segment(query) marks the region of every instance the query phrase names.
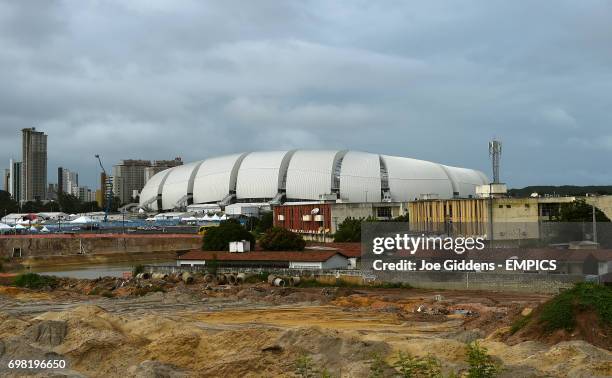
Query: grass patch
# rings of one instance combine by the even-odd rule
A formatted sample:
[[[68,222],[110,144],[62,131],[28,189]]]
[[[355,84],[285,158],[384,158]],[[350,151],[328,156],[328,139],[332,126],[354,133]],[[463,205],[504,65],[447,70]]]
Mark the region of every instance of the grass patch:
[[[253,275],[247,276],[245,280],[245,283],[255,283],[266,282],[269,274],[268,272],[263,272]]]
[[[513,323],[510,330],[510,334],[513,335],[528,324],[531,318],[531,314],[527,316],[522,316]]]
[[[156,292],[164,292],[165,294],[166,290],[162,287],[157,285],[152,285],[146,287],[136,288],[133,293],[134,295],[139,296],[143,296],[149,293]]]
[[[562,292],[544,304],[540,313],[538,319],[548,333],[559,329],[563,329],[569,331],[573,330],[575,326],[575,316],[577,312],[591,310],[596,312],[600,320],[608,326],[612,326],[612,289],[595,283],[578,283],[571,289]]]
[[[112,298],[114,297],[114,293],[111,291],[106,289],[102,289],[98,287],[93,288],[88,294],[89,295],[99,295],[108,298]]]
[[[363,284],[357,283],[340,278],[339,278],[332,282],[319,281],[315,279],[305,279],[300,282],[299,286],[308,288],[311,287],[317,288],[318,287],[324,288],[325,287],[332,287],[355,288],[380,288],[384,289],[397,288],[403,288],[405,289],[412,288],[409,284],[405,283],[397,283],[377,282],[365,283]]]
[[[22,287],[32,289],[37,289],[49,287],[49,288],[53,288],[57,285],[57,281],[55,277],[49,276],[40,275],[35,273],[27,273],[16,276],[13,282],[15,286]]]

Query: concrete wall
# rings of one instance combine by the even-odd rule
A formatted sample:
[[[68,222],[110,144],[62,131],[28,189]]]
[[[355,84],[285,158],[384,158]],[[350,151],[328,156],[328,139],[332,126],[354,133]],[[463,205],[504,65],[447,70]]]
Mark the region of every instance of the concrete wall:
[[[407,283],[416,288],[439,289],[463,289],[478,290],[501,291],[510,291],[540,293],[556,293],[563,289],[571,288],[575,282],[580,282],[584,280],[584,276],[580,275],[544,274],[506,274],[486,273],[464,272],[411,272],[410,274],[400,273],[395,274],[385,273],[385,282],[398,282]]]
[[[195,235],[175,235],[171,234],[163,235],[70,235],[4,236],[0,237],[0,257],[9,258],[13,256],[13,251],[17,248],[21,248],[21,257],[25,258],[49,256],[64,256],[84,254],[134,253],[151,252],[176,251],[200,248],[201,244],[201,236]]]
[[[607,217],[612,220],[612,194],[607,196],[589,197],[585,197],[586,202],[589,204],[594,205],[607,215]]]

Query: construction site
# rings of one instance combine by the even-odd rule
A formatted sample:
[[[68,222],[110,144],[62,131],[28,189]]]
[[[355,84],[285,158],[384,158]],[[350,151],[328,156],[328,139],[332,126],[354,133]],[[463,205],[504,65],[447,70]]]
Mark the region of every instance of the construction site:
[[[270,275],[176,273],[140,273],[133,278],[103,278],[92,280],[49,278],[35,288],[17,287],[6,278],[0,289],[0,372],[2,376],[135,377],[207,377],[230,376],[261,377],[344,377],[399,376],[398,359],[401,355],[432,360],[443,376],[467,374],[470,368],[468,350],[475,340],[486,352],[499,377],[606,377],[612,375],[612,342],[609,319],[598,319],[597,314],[588,310],[578,313],[573,331],[561,330],[548,332],[536,321],[553,295],[545,294],[505,293],[491,291],[427,290],[373,283],[367,286],[353,284],[346,280],[285,277]],[[65,360],[65,368],[40,371],[29,369],[17,370],[6,368],[11,360]]]

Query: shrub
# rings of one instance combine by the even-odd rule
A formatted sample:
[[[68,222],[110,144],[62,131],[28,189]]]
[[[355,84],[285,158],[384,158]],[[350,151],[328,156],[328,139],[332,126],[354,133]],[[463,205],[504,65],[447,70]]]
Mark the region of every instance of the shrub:
[[[265,233],[259,242],[263,249],[273,251],[302,251],[305,247],[306,243],[302,237],[302,236],[284,228],[274,227],[265,232]]]
[[[134,266],[132,270],[132,277],[137,277],[135,276],[141,273],[144,273],[144,265],[140,264],[135,266]]]
[[[431,355],[424,357],[417,357],[399,352],[397,362],[393,365],[399,372],[402,378],[427,378],[431,377],[435,378],[442,377],[440,361]]]
[[[56,286],[57,282],[56,277],[45,276],[34,273],[27,273],[16,276],[14,280],[14,284],[19,287],[23,287],[33,289],[38,289],[46,287],[52,288]]]
[[[475,341],[467,345],[467,361],[469,366],[467,378],[492,378],[497,376],[501,370],[500,366],[494,361],[492,357],[487,354],[487,349],[479,345],[478,341]]]
[[[370,367],[369,378],[381,378],[385,376],[385,370],[387,366],[383,359],[381,355],[375,352],[372,356],[372,361],[370,365]]]
[[[222,223],[217,227],[213,227],[208,230],[207,231],[203,238],[203,242],[202,249],[209,251],[225,251],[229,250],[229,243],[233,241],[247,240],[250,241],[252,250],[255,246],[255,237],[239,223],[232,219],[231,219]]]
[[[539,320],[547,332],[551,332],[558,329],[573,330],[575,326],[575,315],[577,311],[592,310],[598,314],[600,320],[610,326],[612,325],[612,289],[595,283],[577,283],[574,287],[559,294],[544,304],[539,315]]]
[[[313,361],[311,357],[307,355],[302,355],[297,358],[295,365],[295,374],[300,377],[305,378],[312,378],[316,377],[317,372],[314,365]]]

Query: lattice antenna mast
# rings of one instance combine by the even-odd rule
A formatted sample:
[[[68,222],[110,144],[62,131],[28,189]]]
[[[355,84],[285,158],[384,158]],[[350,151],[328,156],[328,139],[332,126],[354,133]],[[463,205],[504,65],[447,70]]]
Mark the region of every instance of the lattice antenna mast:
[[[502,151],[502,143],[494,138],[489,143],[489,155],[491,159],[493,172],[493,183],[500,183],[500,162]]]

